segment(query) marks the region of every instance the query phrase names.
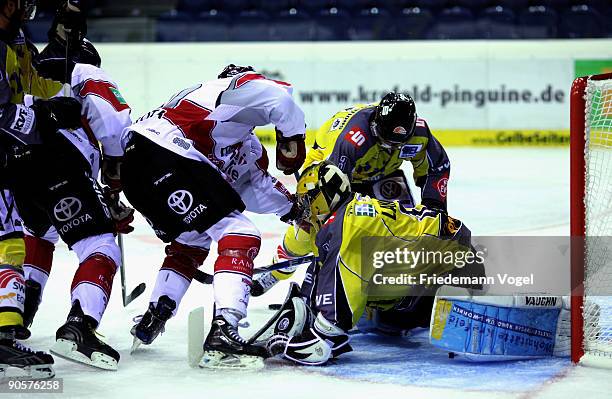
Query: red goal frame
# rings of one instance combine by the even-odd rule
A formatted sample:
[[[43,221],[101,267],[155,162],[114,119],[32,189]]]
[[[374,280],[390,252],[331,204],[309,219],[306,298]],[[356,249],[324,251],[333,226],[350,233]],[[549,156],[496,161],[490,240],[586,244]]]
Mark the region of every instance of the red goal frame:
[[[584,338],[583,300],[584,300],[585,239],[586,223],[585,225],[586,212],[584,200],[585,196],[586,173],[585,152],[585,126],[586,118],[585,109],[586,105],[585,92],[589,80],[603,80],[612,79],[612,73],[587,76],[576,78],[572,84],[570,98],[570,224],[571,248],[571,358],[574,363],[578,363],[584,354],[583,342]]]

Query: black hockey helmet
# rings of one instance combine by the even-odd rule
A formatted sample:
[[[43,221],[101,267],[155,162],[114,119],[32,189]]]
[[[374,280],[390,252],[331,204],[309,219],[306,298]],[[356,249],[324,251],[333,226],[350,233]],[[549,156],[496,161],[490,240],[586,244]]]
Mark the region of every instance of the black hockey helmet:
[[[219,79],[227,78],[228,77],[232,77],[238,74],[245,72],[254,71],[254,68],[251,66],[238,66],[234,64],[228,64],[218,76]]]
[[[415,131],[417,116],[414,100],[408,95],[401,93],[390,92],[383,97],[376,109],[371,122],[371,128],[373,133],[382,145],[388,147],[396,147],[404,144],[411,138]]]
[[[8,16],[3,11],[9,0],[0,0],[0,12],[8,21],[8,25],[5,29],[6,33],[4,35],[7,39],[12,40],[17,36],[24,23],[35,18],[36,10],[37,0],[14,0],[15,5],[15,9],[12,15]]]
[[[40,75],[44,77],[65,83],[66,77],[66,71],[70,77],[76,63],[88,64],[100,67],[101,63],[101,59],[99,54],[91,42],[86,39],[82,39],[77,45],[73,46],[69,49],[69,57],[68,72],[66,69],[66,47],[59,40],[51,40],[49,44],[34,58],[34,66]]]
[[[25,20],[33,20],[36,14],[37,6],[37,0],[18,0],[17,3],[18,9],[19,9],[23,10],[24,14]]]
[[[15,0],[17,13],[16,14],[21,18],[28,20],[33,20],[36,14],[37,6],[37,0]],[[9,0],[0,0],[0,7],[3,7]]]

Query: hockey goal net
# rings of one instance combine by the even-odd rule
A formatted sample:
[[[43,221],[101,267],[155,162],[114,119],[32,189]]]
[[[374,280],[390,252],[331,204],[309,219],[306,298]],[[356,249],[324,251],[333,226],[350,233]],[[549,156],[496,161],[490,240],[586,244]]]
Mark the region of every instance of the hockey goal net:
[[[571,136],[570,141],[571,181],[572,288],[572,361],[612,367],[612,73],[578,78],[573,82],[571,94]]]

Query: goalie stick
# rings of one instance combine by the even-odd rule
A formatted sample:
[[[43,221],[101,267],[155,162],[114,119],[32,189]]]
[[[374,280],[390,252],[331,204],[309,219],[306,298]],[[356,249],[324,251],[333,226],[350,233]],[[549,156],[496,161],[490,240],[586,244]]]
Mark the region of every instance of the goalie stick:
[[[312,255],[304,256],[280,262],[267,266],[261,268],[257,268],[252,271],[254,275],[286,268],[312,262],[316,258]],[[194,280],[195,280],[203,284],[213,284],[213,275],[207,273],[198,269],[195,271]]]
[[[194,367],[197,367],[203,355],[204,329],[204,307],[198,307],[190,312],[188,318],[188,335],[187,339],[188,347],[187,349],[189,366]]]
[[[145,283],[141,283],[134,288],[129,295],[127,295],[125,269],[124,245],[123,244],[123,235],[119,233],[118,236],[118,245],[120,249],[121,257],[121,264],[120,271],[122,294],[123,306],[125,307],[139,296],[145,291],[146,287]]]

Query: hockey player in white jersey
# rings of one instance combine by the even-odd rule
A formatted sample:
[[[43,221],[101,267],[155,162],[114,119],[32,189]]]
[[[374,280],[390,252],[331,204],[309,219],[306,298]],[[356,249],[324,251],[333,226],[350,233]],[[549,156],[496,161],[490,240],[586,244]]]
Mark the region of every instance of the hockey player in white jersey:
[[[125,195],[133,206],[145,216],[159,238],[168,243],[166,254],[151,300],[149,310],[133,330],[134,337],[149,344],[161,330],[166,320],[175,312],[197,269],[207,256],[211,241],[218,242],[218,255],[214,267],[215,314],[209,334],[205,341],[201,367],[249,367],[260,365],[266,353],[259,348],[250,346],[238,335],[238,322],[246,316],[252,278],[253,261],[260,248],[260,234],[255,226],[242,212],[245,208],[260,213],[274,213],[286,220],[291,218],[292,198],[283,186],[266,172],[267,162],[265,151],[252,131],[255,126],[274,124],[277,132],[277,168],[288,174],[298,171],[305,157],[305,129],[304,114],[291,98],[291,86],[284,82],[269,80],[251,68],[229,65],[215,80],[204,82],[178,93],[169,102],[138,119],[124,134],[126,152],[122,172],[122,179]]]
[[[116,369],[119,355],[114,349],[100,340],[95,333],[109,299],[114,275],[121,262],[120,251],[114,239],[115,232],[129,232],[133,210],[125,212],[118,203],[111,202],[97,181],[101,162],[103,180],[116,190],[119,186],[117,162],[123,154],[119,139],[123,128],[131,124],[129,107],[121,96],[116,85],[99,66],[100,62],[98,54],[89,42],[84,41],[75,59],[89,64],[71,62],[71,95],[81,104],[83,128],[75,130],[61,130],[47,139],[42,146],[32,148],[29,155],[21,162],[18,182],[14,187],[15,200],[26,229],[26,257],[24,263],[26,294],[24,321],[28,326],[32,323],[51,269],[54,247],[60,237],[77,254],[79,265],[71,285],[71,309],[65,324],[58,329],[52,352],[68,359],[105,369]],[[54,42],[45,49],[38,60],[38,70],[42,75],[60,79],[65,75],[65,61],[54,62],[54,53],[60,58],[66,49]],[[36,100],[26,97],[25,104]],[[103,144],[101,154],[98,143]]]

